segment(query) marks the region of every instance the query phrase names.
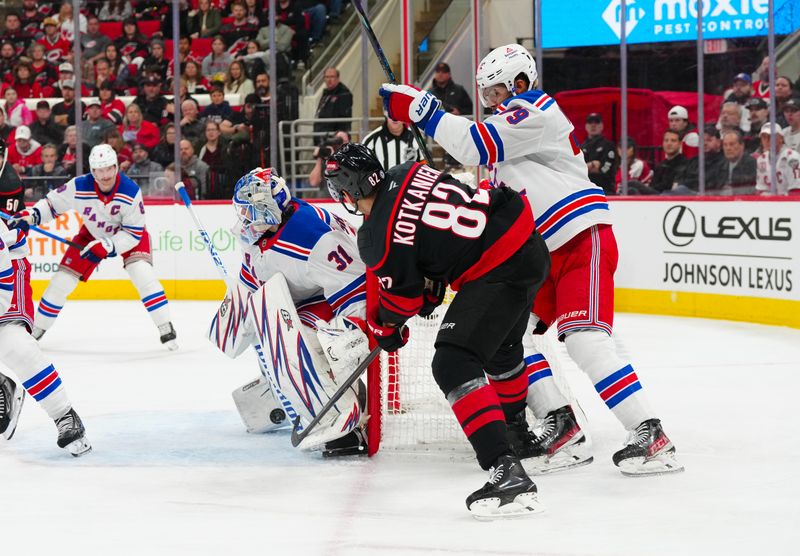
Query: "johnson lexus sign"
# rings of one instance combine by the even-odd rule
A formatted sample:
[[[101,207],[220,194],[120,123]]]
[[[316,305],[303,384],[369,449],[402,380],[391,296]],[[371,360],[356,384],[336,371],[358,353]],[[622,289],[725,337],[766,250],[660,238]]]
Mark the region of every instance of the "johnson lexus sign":
[[[542,44],[544,48],[554,48],[611,44],[618,44],[621,38],[622,0],[580,0],[580,15],[576,16],[574,3],[561,0],[542,0]],[[630,43],[643,43],[693,40],[697,36],[698,0],[627,0],[626,5],[626,40]],[[704,39],[734,38],[767,34],[768,10],[768,0],[703,0],[702,7]],[[800,10],[797,0],[774,0],[775,34],[789,34],[800,27]]]

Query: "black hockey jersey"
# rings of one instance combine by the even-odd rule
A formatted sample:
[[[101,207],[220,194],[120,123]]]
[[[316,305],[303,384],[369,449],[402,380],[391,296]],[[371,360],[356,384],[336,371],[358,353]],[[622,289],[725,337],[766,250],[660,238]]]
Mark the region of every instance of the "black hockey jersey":
[[[442,281],[457,291],[462,284],[478,278],[504,262],[526,242],[534,231],[534,221],[527,199],[506,187],[489,190],[475,190],[448,175],[420,163],[407,162],[390,169],[373,203],[371,212],[358,232],[358,247],[363,260],[379,281],[379,316],[382,323],[403,323],[422,309],[425,279]]]

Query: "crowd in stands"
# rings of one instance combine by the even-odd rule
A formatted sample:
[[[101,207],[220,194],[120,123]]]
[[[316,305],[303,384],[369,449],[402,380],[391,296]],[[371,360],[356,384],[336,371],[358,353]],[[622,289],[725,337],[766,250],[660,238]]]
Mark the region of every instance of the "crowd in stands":
[[[182,0],[179,16],[180,34],[177,69],[173,59],[171,2],[151,0],[82,0],[80,13],[76,19],[71,1],[23,0],[21,9],[7,11],[0,34],[0,95],[6,101],[0,112],[0,137],[7,142],[8,163],[40,193],[75,174],[76,130],[80,130],[85,160],[91,147],[101,143],[112,144],[124,169],[142,177],[145,187],[151,181],[144,177],[160,172],[166,176],[174,166],[175,129],[173,122],[176,104],[170,99],[177,78],[180,86],[181,144],[182,179],[192,185],[190,192],[199,198],[228,198],[237,175],[268,159],[268,104],[270,100],[268,2],[264,0]],[[298,91],[291,78],[293,69],[301,69],[308,61],[310,49],[324,37],[327,23],[340,17],[344,0],[276,0],[276,69],[278,77],[278,120],[298,118]],[[73,41],[76,21],[80,28],[82,79],[75,81]],[[75,119],[75,89],[79,86],[82,98],[80,122]],[[208,94],[211,102],[202,107],[196,96]],[[34,112],[30,99],[39,99]]]

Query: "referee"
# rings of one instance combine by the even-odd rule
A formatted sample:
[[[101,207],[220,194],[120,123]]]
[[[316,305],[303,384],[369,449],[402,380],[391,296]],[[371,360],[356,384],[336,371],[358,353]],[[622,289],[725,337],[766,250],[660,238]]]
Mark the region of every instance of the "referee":
[[[415,141],[412,133],[404,123],[387,118],[380,127],[372,131],[363,139],[362,144],[373,151],[385,170],[388,170],[397,165],[407,161],[422,161],[423,157]]]

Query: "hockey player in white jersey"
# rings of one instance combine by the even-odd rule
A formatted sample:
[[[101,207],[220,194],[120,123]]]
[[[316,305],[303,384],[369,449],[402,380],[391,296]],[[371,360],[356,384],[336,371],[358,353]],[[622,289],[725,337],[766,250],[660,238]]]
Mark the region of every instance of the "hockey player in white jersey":
[[[613,455],[613,462],[627,475],[657,474],[684,470],[675,458],[675,449],[649,405],[633,366],[618,355],[611,336],[613,321],[613,281],[618,255],[605,193],[588,180],[587,170],[571,124],[552,97],[536,88],[538,76],[532,55],[523,47],[513,44],[495,49],[480,62],[476,75],[482,105],[496,111],[482,123],[444,112],[433,95],[407,85],[384,84],[380,91],[392,119],[415,123],[464,165],[487,165],[494,185],[505,185],[528,195],[538,229],[551,251],[552,265],[549,277],[537,295],[530,329],[541,331],[554,324],[572,359],[589,375],[599,395],[629,433],[625,446]],[[544,431],[533,440],[538,449],[521,455],[534,457],[543,470],[572,466],[590,461],[590,457],[581,449],[586,440],[566,399],[557,387],[545,358],[540,354],[526,350],[529,373],[528,404],[538,419],[544,419]],[[521,418],[516,431],[522,437],[527,433]]]
[[[19,384],[9,376],[0,371],[0,434],[9,441],[14,435],[26,393],[34,398],[54,421],[58,431],[57,445],[77,457],[91,450],[82,421],[74,409],[56,368],[43,354],[38,343],[29,333],[33,323],[33,303],[30,282],[30,265],[26,259],[29,249],[25,232],[18,230],[10,230],[0,220],[0,362],[18,376]],[[0,171],[0,208],[25,205],[23,189],[14,169],[9,166]],[[5,158],[5,144],[0,139],[0,160]]]
[[[238,219],[235,231],[239,237],[243,257],[236,291],[229,292],[212,322],[209,338],[225,354],[235,358],[252,344],[255,334],[243,308],[234,317],[230,308],[245,307],[270,287],[276,274],[282,274],[298,318],[309,330],[307,337],[318,350],[323,367],[329,365],[333,377],[347,377],[369,352],[369,342],[364,330],[366,314],[366,269],[358,254],[355,231],[349,223],[323,209],[292,197],[283,179],[272,169],[256,168],[240,179],[235,186],[233,203]],[[348,423],[339,439],[330,438],[323,451],[325,455],[366,454],[365,436],[358,423]],[[297,411],[305,403],[293,396],[292,387],[284,382],[275,397],[288,400]],[[274,409],[282,407],[262,391],[264,421]],[[317,373],[328,396],[336,390],[336,385],[329,380],[327,371]],[[360,413],[365,407],[364,391],[362,383],[356,395]],[[248,425],[249,430],[270,430],[268,426]],[[244,419],[243,405],[236,401]]]
[[[763,153],[757,157],[757,174],[756,189],[759,194],[767,195],[771,193],[771,172],[769,159],[770,143],[770,135],[775,135],[777,159],[776,169],[777,195],[800,195],[800,153],[784,144],[784,139],[780,128],[777,124],[773,126],[768,122],[762,126],[760,133],[760,139]]]
[[[34,323],[33,336],[38,340],[53,325],[69,295],[80,281],[87,281],[97,266],[107,257],[122,256],[123,264],[136,288],[147,311],[158,329],[161,342],[171,350],[177,349],[176,332],[171,322],[168,304],[163,288],[153,271],[150,238],[145,226],[145,212],[141,192],[137,184],[120,172],[116,154],[110,145],[103,144],[94,147],[89,155],[90,173],[75,178],[49,193],[32,207],[14,215],[9,221],[9,228],[45,223],[70,210],[75,210],[84,223],[72,241],[85,247],[80,250],[72,246],[68,248],[41,299]]]

